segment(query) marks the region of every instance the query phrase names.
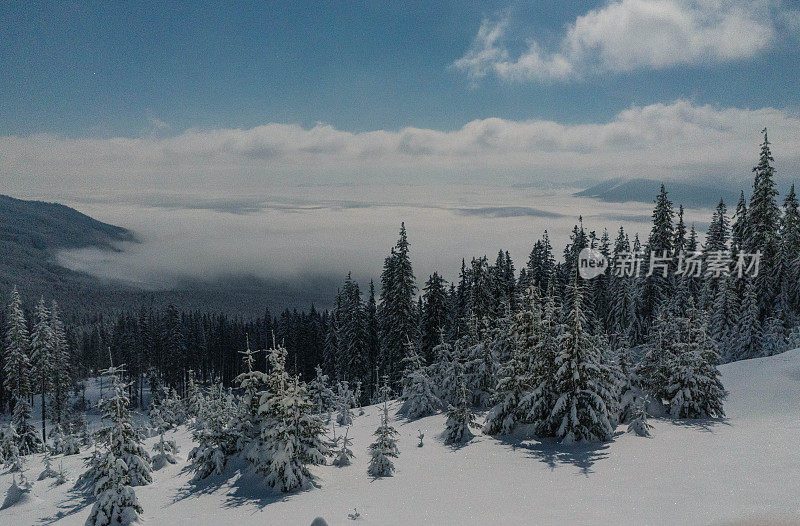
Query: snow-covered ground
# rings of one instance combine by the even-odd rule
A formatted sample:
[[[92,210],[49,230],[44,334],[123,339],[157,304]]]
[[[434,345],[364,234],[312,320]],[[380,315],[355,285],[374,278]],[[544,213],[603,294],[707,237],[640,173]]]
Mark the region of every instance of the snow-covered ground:
[[[396,419],[400,452],[394,477],[374,480],[367,476],[368,446],[380,419],[377,407],[365,407],[365,415],[357,416],[350,432],[356,457],[350,467],[320,466],[313,468],[320,487],[289,495],[275,494],[254,476],[240,476],[231,465],[227,474],[194,484],[185,458],[192,446],[190,433],[184,428],[167,434],[180,444],[179,462],[154,473],[154,484],[135,488],[148,524],[206,524],[307,526],[320,515],[332,526],[351,524],[393,525],[544,524],[800,524],[800,349],[775,356],[722,365],[723,382],[730,393],[725,408],[729,418],[722,421],[683,421],[653,420],[653,437],[645,438],[623,433],[623,426],[611,443],[587,446],[570,446],[522,439],[504,440],[482,435],[459,449],[445,446],[439,436],[445,426],[442,414],[410,422]],[[53,487],[51,479],[34,483],[31,500],[0,512],[0,525],[83,524],[92,505],[70,488],[83,469],[80,456],[63,457],[71,482]],[[35,480],[42,468],[41,454],[27,461],[29,479]],[[0,473],[0,491],[10,486],[12,474]],[[417,447],[418,429],[425,433],[424,448]],[[348,517],[356,508],[360,516],[355,522]],[[157,438],[147,440],[148,452]],[[63,459],[57,455],[54,467]]]

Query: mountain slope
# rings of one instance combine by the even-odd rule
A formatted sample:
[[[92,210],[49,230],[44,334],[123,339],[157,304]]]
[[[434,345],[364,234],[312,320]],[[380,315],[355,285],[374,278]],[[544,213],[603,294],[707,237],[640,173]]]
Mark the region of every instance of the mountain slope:
[[[365,407],[365,415],[356,417],[350,432],[356,457],[350,467],[321,466],[313,468],[321,487],[290,495],[273,494],[258,477],[230,472],[193,484],[185,459],[193,444],[185,427],[167,435],[180,443],[179,463],[154,473],[154,485],[135,488],[147,524],[200,526],[214,524],[307,526],[320,515],[332,526],[352,524],[347,515],[357,508],[361,516],[355,524],[371,525],[598,524],[753,524],[797,523],[800,518],[800,404],[800,349],[776,356],[722,365],[723,382],[730,394],[726,407],[728,418],[722,421],[683,421],[653,420],[653,437],[646,438],[620,433],[612,443],[584,446],[569,446],[521,439],[505,441],[481,435],[462,448],[445,447],[439,436],[444,427],[443,414],[410,422],[396,420],[400,452],[394,477],[374,480],[367,476],[368,447],[379,421],[379,407]],[[82,525],[92,506],[69,490],[70,484],[52,488],[48,482],[36,482],[31,502],[0,512],[0,523]],[[83,469],[79,456],[62,459],[73,481]],[[41,471],[41,455],[29,461],[29,478]],[[0,489],[8,487],[12,474],[0,473]],[[417,447],[417,429],[425,432],[425,446]],[[156,439],[150,438],[145,445],[149,451]]]
[[[64,205],[39,201],[28,201],[0,195],[0,252],[4,255],[0,261],[0,293],[4,298],[15,284],[27,298],[35,298],[42,294],[52,297],[68,291],[76,291],[94,287],[96,278],[64,268],[55,261],[55,252],[60,249],[94,247],[105,250],[117,250],[119,243],[136,241],[134,234],[123,228],[103,223]]]

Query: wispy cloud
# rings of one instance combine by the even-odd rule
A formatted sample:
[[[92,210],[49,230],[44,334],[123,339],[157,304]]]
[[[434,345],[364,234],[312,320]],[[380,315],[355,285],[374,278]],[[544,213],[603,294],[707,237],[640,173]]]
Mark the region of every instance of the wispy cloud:
[[[201,187],[217,197],[284,184],[331,184],[460,182],[465,183],[561,183],[589,177],[596,179],[631,176],[669,179],[747,176],[755,160],[762,126],[769,127],[780,174],[794,173],[800,162],[800,116],[788,110],[717,108],[679,100],[672,103],[629,108],[606,122],[569,125],[543,120],[515,121],[493,118],[472,121],[453,131],[412,128],[351,133],[325,124],[307,128],[291,124],[268,124],[249,129],[193,129],[168,137],[92,139],[41,135],[0,137],[0,172],[6,192],[30,195],[44,190],[94,194],[141,190],[180,192]]]
[[[454,63],[455,67],[466,72],[474,81],[491,74],[508,81],[563,81],[582,77],[592,73],[621,72],[642,69],[662,69],[680,65],[715,64],[751,58],[770,49],[781,36],[798,30],[796,22],[799,11],[787,7],[783,2],[770,0],[616,0],[578,17],[568,25],[557,47],[549,50],[534,36],[529,36],[527,49],[513,56],[506,47],[513,15],[507,10],[491,20],[485,18],[468,52]]]

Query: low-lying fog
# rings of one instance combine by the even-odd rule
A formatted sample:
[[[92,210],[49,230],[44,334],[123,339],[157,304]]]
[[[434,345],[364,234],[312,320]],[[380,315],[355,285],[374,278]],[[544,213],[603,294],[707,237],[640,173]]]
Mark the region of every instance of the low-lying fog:
[[[573,189],[554,189],[450,185],[408,186],[364,186],[286,187],[256,195],[213,196],[187,193],[70,199],[63,202],[97,219],[134,230],[142,243],[124,245],[121,252],[111,253],[88,248],[60,253],[59,258],[63,265],[106,278],[122,279],[155,289],[172,287],[181,279],[213,280],[220,277],[245,276],[284,281],[310,275],[338,275],[343,279],[349,270],[357,280],[379,279],[384,257],[397,239],[400,222],[406,222],[415,274],[420,282],[436,269],[451,281],[457,279],[461,259],[488,254],[492,262],[498,250],[509,250],[518,269],[525,264],[533,242],[547,229],[558,258],[580,214],[587,231],[608,229],[613,238],[620,225],[645,239],[648,233],[652,203],[606,203],[593,199],[572,197]],[[710,210],[687,210],[686,221],[704,231],[710,216]]]

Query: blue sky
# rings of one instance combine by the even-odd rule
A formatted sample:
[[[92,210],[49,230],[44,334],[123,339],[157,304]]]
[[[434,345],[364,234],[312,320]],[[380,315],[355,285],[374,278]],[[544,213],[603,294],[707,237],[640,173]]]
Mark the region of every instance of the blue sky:
[[[475,84],[451,64],[467,52],[483,20],[509,9],[515,21],[518,44],[530,35],[546,40],[557,38],[574,18],[606,3],[594,1],[539,3],[526,8],[497,2],[299,2],[289,1],[230,6],[227,2],[137,2],[127,3],[3,3],[0,51],[5,70],[0,109],[0,134],[58,133],[73,136],[137,135],[150,125],[150,118],[160,119],[176,132],[190,127],[250,127],[269,122],[299,123],[308,126],[322,120],[348,132],[416,126],[452,130],[475,118],[498,117],[515,120],[538,118],[570,123],[601,121],[628,107],[687,98],[696,103],[752,108],[759,107],[797,108],[800,104],[800,60],[796,40],[785,39],[760,56],[708,66],[685,65],[656,71],[649,69],[565,82],[509,82],[492,77]]]
[[[729,172],[743,146],[756,143],[762,126],[776,128],[776,147],[789,170],[800,156],[796,146],[800,128],[800,7],[786,0],[584,0],[571,2],[335,2],[95,2],[2,2],[0,11],[0,137],[0,171],[18,184],[83,177],[83,183],[120,179],[144,178],[178,164],[204,181],[215,162],[245,179],[283,180],[356,182],[362,179],[395,179],[410,168],[417,177],[451,180],[456,172],[476,181],[490,171],[513,183],[548,177],[548,166],[559,177],[610,176],[613,163],[590,165],[594,155],[623,154],[622,175],[637,175],[646,166],[655,165],[655,176],[717,176]],[[73,139],[102,140],[116,137],[149,140],[147,145],[69,141]],[[662,159],[647,160],[644,149],[672,145]],[[351,161],[377,152],[379,160],[354,167]],[[703,150],[686,149],[686,142],[708,137]],[[199,153],[214,161],[197,167],[188,157]],[[110,170],[98,161],[115,156]],[[659,128],[639,144],[642,131]],[[559,150],[570,160],[559,166]],[[223,135],[234,147],[220,147]],[[686,156],[670,165],[677,151]],[[27,169],[38,166],[33,182]],[[719,149],[720,155],[696,160]],[[404,135],[404,128],[423,130]]]

